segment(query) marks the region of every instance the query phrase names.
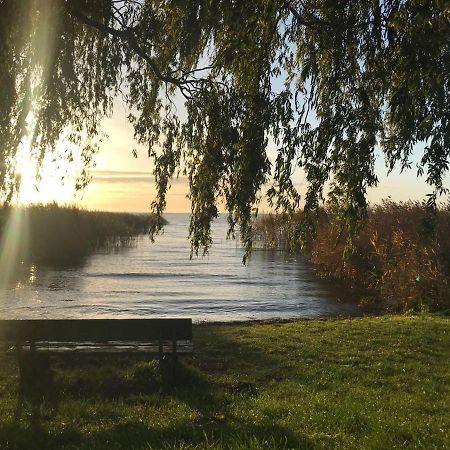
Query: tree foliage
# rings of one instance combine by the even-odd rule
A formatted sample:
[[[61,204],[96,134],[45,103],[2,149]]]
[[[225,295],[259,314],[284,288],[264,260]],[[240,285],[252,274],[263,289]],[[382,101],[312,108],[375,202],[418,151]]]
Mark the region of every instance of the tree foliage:
[[[0,133],[1,150],[0,183],[4,200],[11,200],[18,185],[14,170],[19,144],[30,130],[26,120],[33,114],[32,145],[40,159],[53,149],[62,132],[80,147],[87,166],[96,149],[100,120],[111,113],[114,98],[121,93],[128,105],[136,140],[145,145],[154,161],[158,193],[152,205],[155,213],[162,214],[171,178],[180,171],[188,175],[192,208],[190,234],[194,252],[211,245],[210,223],[218,215],[218,202],[223,201],[228,211],[231,233],[237,224],[247,249],[251,247],[251,219],[267,182],[272,182],[267,194],[277,210],[295,210],[301,199],[291,175],[298,166],[305,170],[308,186],[305,198],[305,211],[314,211],[323,199],[325,182],[333,181],[332,193],[339,204],[345,229],[350,236],[366,213],[366,189],[378,183],[374,167],[376,149],[380,147],[390,170],[398,163],[403,170],[411,165],[410,156],[415,143],[425,142],[425,149],[417,169],[433,188],[430,204],[446,189],[442,181],[448,169],[450,148],[450,45],[450,3],[445,0],[365,0],[344,2],[332,0],[256,0],[251,2],[226,0],[0,0]],[[277,147],[277,159],[272,165],[266,153],[271,139]],[[154,231],[158,231],[163,222],[157,222]]]

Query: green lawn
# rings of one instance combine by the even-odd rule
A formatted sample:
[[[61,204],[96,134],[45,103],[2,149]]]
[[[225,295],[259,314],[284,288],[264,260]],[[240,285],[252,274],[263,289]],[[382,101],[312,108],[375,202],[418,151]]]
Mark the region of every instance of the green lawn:
[[[134,357],[109,358],[62,356],[52,358],[53,378],[47,372],[46,383],[34,382],[25,393],[26,400],[21,409],[17,408],[18,373],[15,359],[2,353],[0,373],[0,448],[36,449],[67,448],[225,449],[344,448],[393,449],[398,448],[449,449],[450,442],[450,319],[442,316],[421,315],[417,316],[396,316],[343,320],[315,320],[273,324],[199,325],[194,327],[195,355],[180,368],[177,388],[172,392],[165,388],[156,362]]]

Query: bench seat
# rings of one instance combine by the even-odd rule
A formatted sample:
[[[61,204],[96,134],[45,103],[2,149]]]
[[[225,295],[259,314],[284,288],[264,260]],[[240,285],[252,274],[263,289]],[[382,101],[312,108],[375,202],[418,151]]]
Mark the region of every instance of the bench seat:
[[[43,319],[31,320],[0,320],[0,341],[7,342],[12,342],[18,345],[39,342],[88,342],[105,343],[113,341],[118,341],[142,343],[155,341],[159,342],[168,341],[174,342],[192,339],[192,319],[173,319],[87,319],[47,320]]]
[[[105,354],[128,353],[151,354],[158,355],[161,364],[166,359],[171,360],[173,368],[173,379],[175,379],[175,368],[178,355],[192,354],[192,319],[90,319],[48,320],[40,319],[38,320],[0,320],[0,341],[8,345],[9,349],[17,354],[21,380],[23,369],[23,353],[30,353],[34,358],[41,353],[62,353],[73,352],[77,354]]]

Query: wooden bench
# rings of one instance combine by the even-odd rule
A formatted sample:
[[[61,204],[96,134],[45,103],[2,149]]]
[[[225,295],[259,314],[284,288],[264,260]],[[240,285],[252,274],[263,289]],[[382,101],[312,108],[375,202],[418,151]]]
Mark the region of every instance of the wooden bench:
[[[8,344],[11,350],[15,350],[19,360],[19,367],[21,371],[21,357],[24,351],[55,353],[67,352],[88,353],[145,353],[159,356],[160,362],[165,355],[169,355],[175,364],[178,354],[187,354],[192,353],[192,319],[78,319],[76,320],[0,320],[0,341]]]

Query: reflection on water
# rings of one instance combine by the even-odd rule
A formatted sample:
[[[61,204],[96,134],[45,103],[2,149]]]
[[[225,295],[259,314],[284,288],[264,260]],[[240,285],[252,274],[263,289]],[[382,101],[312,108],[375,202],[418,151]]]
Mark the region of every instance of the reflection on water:
[[[170,222],[163,234],[152,244],[147,236],[139,237],[134,246],[117,250],[99,252],[86,260],[85,264],[77,267],[57,269],[23,265],[16,273],[18,281],[0,291],[0,318],[34,318],[153,317],[191,317],[197,321],[240,320],[347,314],[354,314],[359,312],[355,299],[346,298],[330,284],[317,279],[311,269],[300,257],[277,251],[255,250],[246,266],[242,265],[243,251],[236,241],[226,241],[226,218],[219,218],[214,227],[214,246],[206,257],[189,260],[189,244],[187,240],[187,215],[170,214],[166,216]]]

